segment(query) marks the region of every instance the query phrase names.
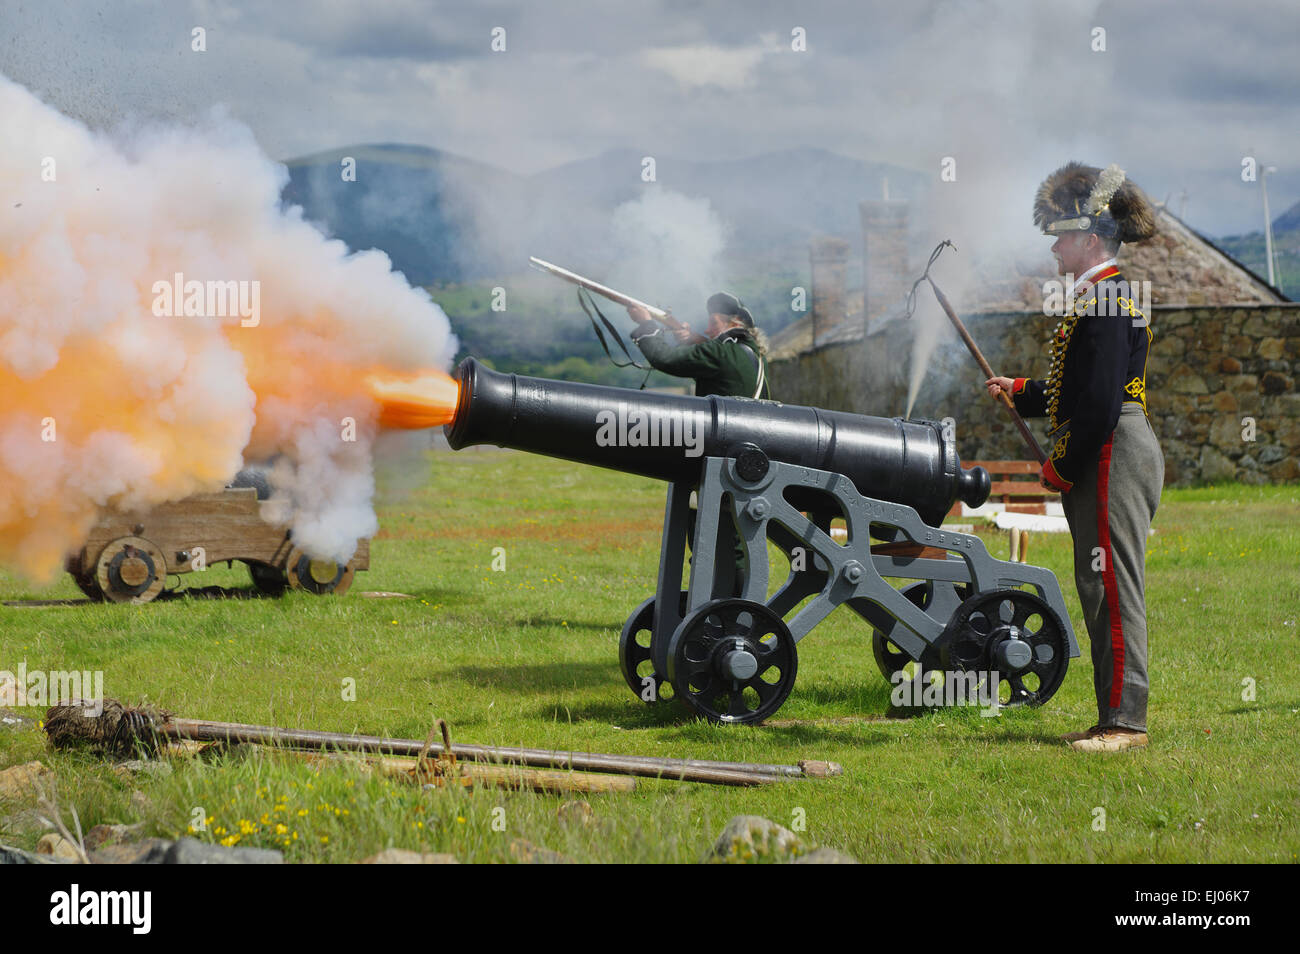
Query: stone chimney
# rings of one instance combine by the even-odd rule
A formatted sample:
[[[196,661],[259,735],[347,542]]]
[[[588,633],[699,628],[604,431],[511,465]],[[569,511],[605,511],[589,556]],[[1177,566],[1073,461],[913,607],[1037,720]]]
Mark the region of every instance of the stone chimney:
[[[845,277],[851,245],[844,239],[826,236],[813,239],[810,248],[811,274],[811,304],[813,339],[813,348],[819,347],[826,342],[829,335],[844,324],[847,318],[847,305],[845,291]]]
[[[864,320],[868,324],[902,300],[906,295],[913,279],[908,269],[907,252],[908,206],[906,202],[887,199],[887,185],[884,199],[862,201],[859,205],[864,244],[863,298]]]

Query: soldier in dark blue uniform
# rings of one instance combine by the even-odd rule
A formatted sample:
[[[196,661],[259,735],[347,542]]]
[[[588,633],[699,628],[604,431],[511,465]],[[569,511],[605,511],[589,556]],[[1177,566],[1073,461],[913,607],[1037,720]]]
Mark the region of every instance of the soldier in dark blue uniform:
[[[1147,416],[1145,376],[1152,332],[1115,260],[1121,243],[1145,240],[1155,233],[1154,211],[1145,196],[1115,165],[1103,170],[1072,162],[1053,173],[1039,189],[1034,208],[1034,222],[1056,241],[1052,247],[1060,272],[1073,282],[1073,304],[1053,332],[1051,365],[1046,379],[994,377],[985,382],[991,395],[1006,391],[1023,417],[1048,417],[1049,458],[1040,472],[1043,485],[1060,492],[1073,539],[1075,578],[1091,643],[1098,721],[1092,728],[1063,737],[1078,751],[1114,752],[1146,745],[1148,681],[1144,572],[1146,540],[1163,485],[1163,457]]]

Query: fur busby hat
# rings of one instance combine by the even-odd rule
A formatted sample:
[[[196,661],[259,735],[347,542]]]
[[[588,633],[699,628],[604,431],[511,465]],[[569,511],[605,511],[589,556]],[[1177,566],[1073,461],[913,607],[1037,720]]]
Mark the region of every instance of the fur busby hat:
[[[1155,234],[1155,212],[1149,200],[1135,184],[1127,180],[1123,171],[1113,164],[1103,170],[1076,162],[1070,162],[1049,175],[1038,189],[1034,204],[1034,222],[1047,235],[1057,235],[1072,231],[1092,232],[1104,238],[1116,238],[1122,242],[1140,242]]]

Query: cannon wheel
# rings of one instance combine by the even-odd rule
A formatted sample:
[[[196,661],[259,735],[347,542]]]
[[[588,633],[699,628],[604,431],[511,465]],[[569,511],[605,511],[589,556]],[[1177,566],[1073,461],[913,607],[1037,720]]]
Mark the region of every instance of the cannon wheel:
[[[104,600],[104,596],[97,583],[93,570],[83,569],[88,557],[84,549],[68,557],[65,562],[65,569],[79,590],[90,599],[97,602]]]
[[[1063,681],[1068,667],[1069,655],[1064,628],[1058,616],[1044,600],[1029,591],[1017,589],[1002,589],[978,593],[966,599],[950,620],[943,637],[943,654],[947,669],[981,673],[986,681],[990,672],[1009,687],[1009,699],[1000,701],[1003,706],[1040,706],[1054,695]]]
[[[115,539],[103,548],[95,564],[95,582],[103,596],[112,602],[140,604],[150,602],[162,592],[166,581],[167,569],[165,558],[153,542],[141,537],[129,536]]]
[[[290,588],[320,595],[330,594],[342,596],[351,585],[356,570],[351,563],[341,565],[334,561],[322,560],[313,560],[298,548],[294,546],[285,565],[285,575]]]
[[[97,602],[104,602],[105,596],[94,577],[78,573],[70,573],[77,588],[91,600]]]
[[[895,674],[905,669],[913,662],[921,663],[917,675],[927,672],[942,669],[938,648],[933,646],[926,649],[919,660],[915,660],[889,639],[888,635],[873,626],[872,645],[874,658],[881,673],[892,684],[895,680]],[[929,610],[937,592],[941,601],[936,610],[950,617],[969,594],[969,587],[964,584],[953,584],[942,581],[921,581],[905,587],[902,592],[907,599],[922,610]]]
[[[797,671],[796,643],[782,618],[764,604],[741,599],[727,598],[708,602],[682,621],[671,640],[668,658],[669,674],[678,698],[694,712],[715,723],[756,724],[773,714],[785,701],[793,687]]]
[[[656,596],[651,596],[636,608],[625,623],[619,638],[619,656],[620,668],[627,684],[636,697],[650,706],[663,699],[673,698],[673,687],[666,677],[654,671],[651,649],[652,629]],[[679,613],[685,613],[688,593],[681,591]],[[653,679],[653,698],[646,698],[648,686],[645,679]]]
[[[270,597],[279,597],[284,593],[288,585],[288,581],[285,572],[280,568],[264,563],[249,561],[246,565],[255,588],[261,593]]]

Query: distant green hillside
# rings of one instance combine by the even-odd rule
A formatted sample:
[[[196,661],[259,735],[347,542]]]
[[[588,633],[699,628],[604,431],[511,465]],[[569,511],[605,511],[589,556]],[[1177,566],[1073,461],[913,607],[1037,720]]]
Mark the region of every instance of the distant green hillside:
[[[1300,201],[1273,220],[1273,236],[1275,271],[1275,285],[1291,300],[1300,300]],[[1264,236],[1262,232],[1253,232],[1243,235],[1225,237],[1215,240],[1216,245],[1261,276],[1267,278],[1267,268]]]
[[[377,248],[387,253],[394,265],[412,284],[472,280],[494,275],[505,265],[498,253],[481,240],[463,197],[467,189],[499,196],[522,196],[526,183],[512,173],[437,150],[404,145],[382,144],[350,146],[288,161],[289,181],[282,193],[283,203],[302,207],[306,218],[354,250]],[[351,160],[350,178],[344,178],[344,160]]]

